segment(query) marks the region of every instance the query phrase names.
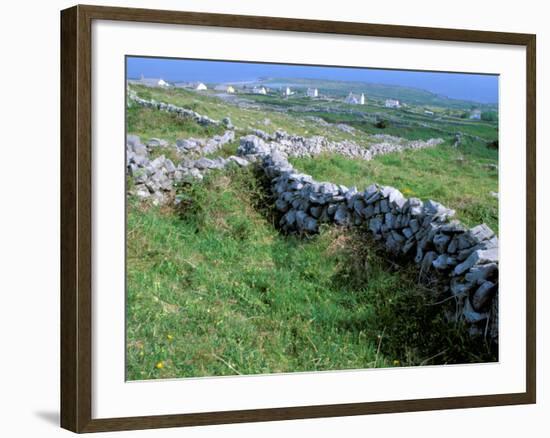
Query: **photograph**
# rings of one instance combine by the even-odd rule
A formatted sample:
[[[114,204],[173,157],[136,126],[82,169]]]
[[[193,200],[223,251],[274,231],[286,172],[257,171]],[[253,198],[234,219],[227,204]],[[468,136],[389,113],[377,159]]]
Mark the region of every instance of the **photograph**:
[[[499,75],[480,72],[402,70],[351,66],[268,63],[251,60],[189,59],[128,55],[125,59],[125,81],[125,137],[126,255],[125,374],[128,381],[431,366],[449,366],[499,362]]]

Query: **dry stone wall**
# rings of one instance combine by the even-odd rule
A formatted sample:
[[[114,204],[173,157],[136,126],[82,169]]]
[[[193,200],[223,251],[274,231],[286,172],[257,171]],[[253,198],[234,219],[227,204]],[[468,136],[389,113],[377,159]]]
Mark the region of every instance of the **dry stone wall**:
[[[386,135],[376,135],[371,137],[376,141],[367,148],[350,140],[346,140],[339,142],[331,141],[322,136],[318,136],[306,137],[288,134],[284,131],[278,130],[273,134],[269,134],[261,130],[255,130],[247,137],[247,142],[241,150],[242,153],[247,153],[246,146],[257,147],[258,139],[264,142],[268,142],[272,144],[276,144],[277,148],[291,157],[312,157],[324,153],[332,153],[341,155],[349,158],[370,160],[376,156],[396,152],[401,152],[408,149],[420,149],[434,147],[441,144],[444,140],[440,138],[430,139],[426,141],[418,140],[410,141],[402,138]]]
[[[134,92],[131,90],[127,93],[128,99],[128,103],[133,103],[146,108],[151,108],[176,114],[183,117],[187,117],[204,126],[211,125],[218,126],[225,125],[229,128],[232,128],[230,120],[226,119],[220,122],[209,117],[198,113],[189,109],[177,106],[169,103],[159,102],[153,99],[149,100],[141,98]]]
[[[163,155],[151,160],[149,154],[152,149],[167,146],[167,142],[153,138],[144,145],[137,136],[127,135],[127,169],[134,182],[134,193],[141,198],[150,199],[156,204],[174,201],[174,184],[188,178],[202,179],[206,172],[231,166],[244,166],[255,163],[262,169],[269,181],[276,209],[281,213],[280,226],[283,231],[295,233],[317,233],[322,222],[342,226],[360,226],[366,229],[393,255],[412,259],[418,265],[421,273],[435,273],[448,281],[448,296],[456,298],[457,310],[455,317],[468,322],[472,334],[484,334],[498,342],[498,239],[490,228],[482,224],[469,229],[453,218],[456,212],[435,201],[407,198],[396,188],[372,184],[364,190],[326,182],[315,181],[311,176],[299,172],[288,162],[288,157],[314,156],[324,152],[338,153],[351,157],[369,160],[375,155],[402,150],[436,146],[441,140],[435,139],[424,142],[407,142],[384,136],[380,138],[379,146],[368,150],[358,147],[352,142],[331,142],[322,137],[307,137],[295,136],[279,131],[272,135],[259,131],[241,138],[236,156],[209,158],[200,155],[212,153],[234,139],[234,132],[230,130],[209,140],[195,139],[178,140],[176,146],[187,158],[177,165]]]
[[[200,155],[214,152],[227,143],[234,140],[234,131],[226,131],[224,135],[214,137],[208,140],[200,139],[177,140],[176,147],[179,151],[188,156],[177,164],[162,154],[153,159],[149,155],[153,149],[168,146],[168,142],[158,139],[151,139],[145,145],[137,135],[127,135],[126,165],[128,174],[133,180],[132,192],[142,199],[149,199],[155,204],[162,204],[171,202],[174,198],[174,184],[189,178],[202,180],[204,172],[215,169],[222,169],[231,165],[244,166],[248,165],[249,161],[237,156],[209,158]]]
[[[487,225],[482,224],[469,229],[457,220],[453,219],[454,211],[433,200],[422,201],[416,198],[407,198],[396,188],[374,184],[361,191],[332,183],[315,181],[312,177],[295,170],[277,143],[267,143],[255,136],[248,136],[241,139],[239,151],[247,160],[258,162],[270,181],[276,209],[282,214],[280,225],[285,232],[316,233],[321,223],[331,223],[342,226],[362,226],[384,245],[389,253],[412,259],[423,273],[433,272],[448,280],[448,293],[457,300],[457,317],[469,323],[471,334],[487,334],[494,340],[498,340],[498,238]]]

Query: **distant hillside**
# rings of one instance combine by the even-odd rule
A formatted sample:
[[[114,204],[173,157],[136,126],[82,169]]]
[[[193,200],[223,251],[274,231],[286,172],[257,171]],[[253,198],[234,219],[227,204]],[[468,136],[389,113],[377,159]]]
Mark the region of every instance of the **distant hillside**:
[[[315,79],[294,78],[266,78],[259,81],[264,84],[274,87],[281,86],[288,86],[298,88],[314,87],[319,89],[320,93],[338,96],[346,96],[350,91],[354,93],[365,93],[367,98],[384,100],[385,99],[397,99],[407,103],[415,105],[434,106],[450,108],[468,109],[475,108],[496,110],[496,105],[492,104],[484,104],[476,102],[454,99],[439,95],[423,89],[394,85],[348,81],[342,81]]]

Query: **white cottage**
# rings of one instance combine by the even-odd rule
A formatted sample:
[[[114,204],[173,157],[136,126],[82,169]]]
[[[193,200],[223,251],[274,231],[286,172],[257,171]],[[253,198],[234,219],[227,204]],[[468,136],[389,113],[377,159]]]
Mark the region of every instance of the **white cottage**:
[[[203,91],[207,90],[207,86],[203,83],[201,82],[197,82],[199,83],[195,84],[194,89],[197,91]]]
[[[255,94],[266,95],[267,93],[267,91],[265,87],[261,86],[262,87],[255,86],[252,91]]]
[[[346,98],[345,98],[344,102],[348,104],[359,105],[364,105],[365,103],[365,97],[363,92],[359,97],[350,92]]]
[[[140,79],[130,80],[128,82],[142,85],[153,88],[160,87],[168,87],[172,86],[171,84],[161,78],[147,78],[142,74],[141,73]]]
[[[230,94],[232,94],[236,92],[233,86],[229,85],[221,84],[222,85],[217,85],[215,88],[216,91],[221,91]]]
[[[391,99],[386,99],[385,102],[385,107],[390,108],[399,108],[401,105],[399,100]]]
[[[481,118],[481,110],[477,109],[474,109],[471,113],[469,118],[473,120],[480,120]]]
[[[316,88],[308,88],[306,92],[307,96],[313,98],[319,97],[318,96],[318,89]]]
[[[288,97],[294,94],[294,93],[289,87],[285,87],[285,89],[283,91],[282,95],[286,97]]]

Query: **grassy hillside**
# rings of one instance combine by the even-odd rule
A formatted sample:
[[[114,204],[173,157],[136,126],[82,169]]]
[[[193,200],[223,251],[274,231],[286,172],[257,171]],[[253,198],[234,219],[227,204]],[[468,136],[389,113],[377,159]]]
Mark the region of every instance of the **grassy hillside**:
[[[144,140],[152,138],[160,138],[175,143],[177,139],[193,137],[202,138],[209,137],[223,133],[224,129],[220,127],[208,126],[202,126],[188,119],[178,117],[174,114],[143,107],[132,105],[127,110],[126,116],[127,132],[140,135]]]
[[[307,238],[280,234],[268,194],[252,168],[210,172],[203,182],[193,182],[179,187],[180,207],[154,207],[129,196],[127,208],[127,376],[130,380],[346,369],[492,361],[497,358],[483,342],[471,338],[462,325],[449,324],[444,315],[455,310],[453,300],[441,302],[436,279],[418,279],[418,266],[389,257],[363,229],[343,230],[336,227],[323,227],[319,235]],[[389,134],[413,140],[442,137],[445,144],[434,148],[380,156],[369,162],[330,155],[291,160],[294,166],[317,179],[363,188],[373,182],[399,188],[405,195],[438,201],[457,211],[457,218],[471,226],[485,222],[498,234],[498,201],[490,192],[498,192],[498,151],[487,147],[487,142],[498,139],[498,123],[460,119],[458,108],[433,107],[434,115],[425,114],[425,104],[392,110],[371,99],[365,106],[348,105],[339,100],[294,97],[238,95],[228,102],[214,91],[199,93],[182,89],[160,89],[131,85],[140,97],[179,105],[220,120],[228,115],[237,127],[236,138],[258,128],[271,133],[278,129],[303,136],[322,135],[334,141],[351,140],[367,148],[380,140],[374,134]],[[223,131],[222,127],[206,127],[164,112],[130,105],[127,110],[127,133],[140,135],[144,141],[157,136],[173,143],[179,138],[210,137]],[[228,156],[236,152],[238,141],[226,145],[213,155]],[[173,147],[153,151],[151,155],[166,154],[175,161],[181,159]],[[342,132],[338,122],[356,128],[351,132]],[[463,135],[459,147],[452,146],[459,131]]]
[[[127,294],[127,377],[131,380],[193,376],[224,375],[328,370],[494,360],[493,356],[479,343],[474,344],[461,326],[448,325],[442,314],[449,302],[436,304],[434,295],[418,282],[416,267],[388,261],[384,253],[359,230],[355,234],[328,227],[319,236],[309,239],[281,235],[276,229],[268,200],[251,170],[236,170],[212,173],[205,181],[180,188],[184,206],[177,212],[169,208],[148,207],[131,198],[128,203]]]
[[[486,143],[498,138],[498,123],[465,120],[443,115],[435,119],[414,108],[394,110],[371,105],[345,105],[340,102],[330,104],[331,112],[321,110],[328,104],[309,99],[284,99],[277,96],[259,96],[247,95],[245,99],[255,99],[259,102],[272,102],[259,109],[248,109],[222,101],[213,94],[204,94],[182,89],[154,89],[141,86],[132,86],[141,97],[180,105],[217,119],[229,116],[240,129],[237,136],[250,133],[246,128],[260,128],[268,132],[283,129],[291,133],[306,135],[323,135],[335,141],[350,139],[366,148],[378,141],[373,134],[389,134],[413,140],[441,137],[446,140],[445,145],[437,148],[378,157],[370,162],[350,160],[337,156],[327,156],[293,161],[296,166],[317,179],[341,183],[361,189],[373,182],[397,187],[407,195],[436,200],[456,210],[458,218],[469,225],[485,222],[498,233],[498,199],[491,193],[498,193],[498,171],[494,167],[498,162],[498,151],[487,148]],[[160,137],[173,142],[178,138],[207,137],[222,132],[223,128],[203,127],[191,121],[163,112],[131,105],[127,113],[128,132],[147,138]],[[354,134],[343,132],[333,126],[324,126],[311,120],[310,116],[317,116],[330,123],[344,123],[355,128]],[[215,155],[230,155],[236,152],[237,142],[227,145]],[[292,111],[275,110],[271,108],[285,102],[292,103]],[[452,147],[457,131],[465,134],[458,148]],[[382,130],[376,126],[376,120],[387,120],[387,126]],[[312,105],[318,106],[319,111],[302,111]],[[305,100],[307,105],[295,104]],[[263,123],[268,118],[269,124]]]
[[[493,109],[496,105],[488,104],[481,104],[465,100],[453,99],[422,89],[395,85],[353,81],[342,81],[315,79],[291,78],[270,78],[260,82],[266,85],[274,87],[287,86],[302,88],[315,87],[319,89],[322,93],[338,96],[346,96],[350,91],[354,93],[365,93],[368,97],[380,100],[390,99],[398,99],[416,105],[430,105],[449,108],[466,109],[476,108]]]
[[[278,128],[298,135],[323,135],[336,141],[353,138],[354,137],[341,131],[327,128],[280,111],[270,111],[264,108],[260,109],[249,108],[226,102],[219,98],[213,92],[199,93],[183,89],[170,89],[150,88],[143,86],[132,85],[131,88],[143,99],[154,99],[160,102],[170,103],[187,108],[220,121],[225,117],[230,117],[233,124],[239,128],[239,132],[248,132],[252,129],[260,129],[273,134]],[[134,108],[135,112],[142,113],[144,108]],[[155,121],[151,120],[150,126],[158,125]],[[127,131],[132,132],[133,126],[129,126]]]

